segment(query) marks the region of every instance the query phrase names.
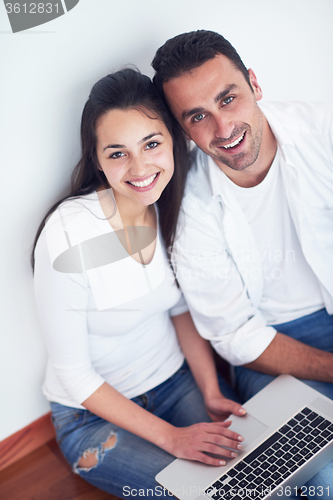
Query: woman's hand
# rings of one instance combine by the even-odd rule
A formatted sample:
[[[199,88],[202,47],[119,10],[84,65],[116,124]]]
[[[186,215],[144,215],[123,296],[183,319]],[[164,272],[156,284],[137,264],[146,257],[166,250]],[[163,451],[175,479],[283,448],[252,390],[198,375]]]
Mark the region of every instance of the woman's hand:
[[[169,433],[167,442],[161,446],[164,450],[177,457],[186,459],[199,461],[208,464],[218,466],[227,464],[221,457],[237,457],[237,450],[241,450],[243,446],[239,443],[244,440],[240,435],[228,429],[231,423],[229,420],[225,422],[200,423],[187,427],[173,427],[171,434]],[[213,458],[205,453],[215,454],[220,456]],[[222,447],[225,446],[236,451],[231,451]]]
[[[224,421],[231,414],[242,416],[246,414],[246,410],[238,403],[234,401],[227,399],[221,394],[205,399],[205,404],[207,412],[211,419],[215,422],[220,421]]]

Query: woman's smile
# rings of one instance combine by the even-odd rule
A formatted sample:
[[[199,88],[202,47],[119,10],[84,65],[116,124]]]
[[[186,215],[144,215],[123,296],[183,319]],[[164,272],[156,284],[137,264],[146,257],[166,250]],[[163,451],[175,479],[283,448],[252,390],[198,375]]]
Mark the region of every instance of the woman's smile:
[[[156,180],[157,182],[157,178],[159,174],[159,172],[156,173],[150,176],[143,179],[138,180],[126,181],[126,182],[135,188],[137,188],[140,190],[147,189],[151,189],[155,186],[154,181]]]

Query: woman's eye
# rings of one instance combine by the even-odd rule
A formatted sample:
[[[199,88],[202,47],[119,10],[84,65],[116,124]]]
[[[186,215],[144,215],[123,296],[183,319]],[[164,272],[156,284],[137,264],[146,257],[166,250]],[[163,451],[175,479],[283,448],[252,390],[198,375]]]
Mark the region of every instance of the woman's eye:
[[[193,118],[193,122],[197,122],[201,121],[204,117],[205,115],[201,113],[202,114],[195,115]]]
[[[156,141],[151,141],[153,142],[149,142],[146,146],[146,149],[153,149],[157,147],[159,143]]]
[[[229,104],[234,98],[230,96],[228,97],[227,97],[222,101],[223,103],[223,105]]]
[[[119,151],[114,153],[113,153],[108,157],[114,159],[120,158],[124,156],[125,156],[125,154]]]

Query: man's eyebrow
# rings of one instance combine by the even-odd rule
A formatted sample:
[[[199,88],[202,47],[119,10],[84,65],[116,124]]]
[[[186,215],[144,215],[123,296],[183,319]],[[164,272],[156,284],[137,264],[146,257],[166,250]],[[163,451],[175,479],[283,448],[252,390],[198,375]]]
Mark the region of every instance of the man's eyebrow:
[[[230,84],[226,89],[222,91],[214,98],[214,102],[216,103],[218,102],[231,92],[231,91],[236,89],[238,85],[234,84]],[[196,114],[198,114],[204,111],[204,108],[200,107],[199,107],[188,110],[184,110],[182,114],[182,119],[185,119],[190,117]]]
[[[196,114],[198,114],[204,111],[204,108],[200,107],[199,107],[188,110],[184,110],[182,114],[182,119],[186,119]]]
[[[230,93],[231,91],[236,89],[237,87],[237,85],[235,84],[230,84],[225,90],[221,92],[215,97],[214,102],[216,103],[218,102]]]
[[[138,144],[139,145],[154,137],[159,135],[163,135],[163,134],[159,132],[155,132],[151,134],[150,134],[139,141]],[[125,148],[126,146],[122,144],[109,144],[103,149],[103,153],[106,149],[118,149]]]

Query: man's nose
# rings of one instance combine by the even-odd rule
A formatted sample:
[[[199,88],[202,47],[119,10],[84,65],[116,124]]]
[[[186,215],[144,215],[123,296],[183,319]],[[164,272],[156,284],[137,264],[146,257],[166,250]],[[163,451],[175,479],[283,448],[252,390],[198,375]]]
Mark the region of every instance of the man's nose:
[[[216,138],[218,138],[226,140],[230,138],[232,134],[234,127],[233,123],[224,116],[218,115],[217,115],[214,120],[214,134]]]

